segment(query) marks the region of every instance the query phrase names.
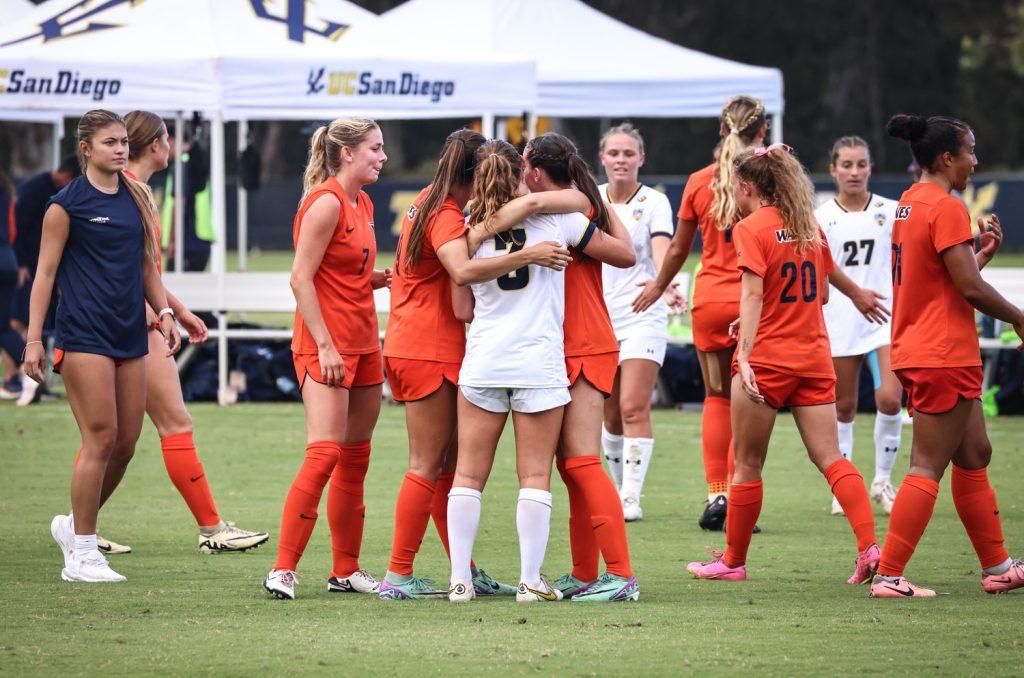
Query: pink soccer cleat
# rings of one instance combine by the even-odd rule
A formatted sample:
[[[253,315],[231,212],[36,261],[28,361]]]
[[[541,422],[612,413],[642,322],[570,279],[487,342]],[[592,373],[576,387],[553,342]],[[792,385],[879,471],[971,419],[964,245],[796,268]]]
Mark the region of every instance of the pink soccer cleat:
[[[1002,594],[1018,588],[1024,587],[1024,561],[1017,559],[1012,561],[1011,565],[1007,571],[1001,574],[993,574],[983,575],[982,580],[983,587],[986,592],[992,594]]]
[[[857,556],[854,574],[849,578],[847,583],[857,585],[866,583],[870,581],[877,570],[880,559],[880,550],[877,544],[871,544]]]
[[[709,550],[710,554],[716,557],[710,562],[692,562],[688,564],[686,569],[697,578],[730,581],[743,581],[747,579],[745,565],[730,567],[724,562],[724,554],[720,552]]]
[[[900,577],[894,581],[890,581],[877,573],[873,578],[870,588],[869,596],[875,598],[926,598],[935,597],[936,591],[913,585],[904,578]]]

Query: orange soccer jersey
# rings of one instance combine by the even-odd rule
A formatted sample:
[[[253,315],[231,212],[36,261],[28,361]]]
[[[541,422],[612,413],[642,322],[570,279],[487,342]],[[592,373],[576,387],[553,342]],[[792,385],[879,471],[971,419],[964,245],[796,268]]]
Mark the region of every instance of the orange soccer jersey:
[[[800,376],[834,378],[829,340],[822,312],[823,295],[828,288],[827,277],[833,269],[833,261],[824,235],[820,233],[821,243],[810,247],[802,254],[790,238],[778,210],[766,205],[739,222],[735,228],[736,248],[739,268],[763,278],[763,305],[754,347],[750,357],[750,364]]]
[[[443,245],[464,235],[466,230],[463,212],[452,197],[447,197],[437,212],[427,224],[418,260],[415,265],[407,268],[403,260],[416,213],[430,189],[430,185],[421,191],[403,220],[396,254],[391,290],[391,311],[385,335],[384,352],[385,357],[461,363],[465,352],[465,325],[455,317],[452,306],[451,279],[437,256],[437,250]]]
[[[293,231],[293,243],[297,245],[302,219],[314,201],[327,193],[335,195],[341,204],[339,219],[314,280],[321,312],[336,350],[343,355],[365,354],[379,350],[378,324],[371,281],[376,253],[372,203],[365,192],[359,191],[357,206],[353,207],[337,180],[333,176],[311,190],[303,200],[294,220]],[[317,346],[297,308],[291,349],[297,354],[318,354]]]
[[[951,247],[973,241],[970,216],[962,202],[935,184],[917,183],[901,195],[894,224],[892,245],[893,299],[892,332],[892,369],[931,367],[972,367],[982,365],[973,308],[956,288],[942,260],[942,252]]]
[[[715,180],[715,163],[690,175],[684,190],[678,215],[680,219],[697,222],[701,233],[702,249],[701,267],[696,276],[693,301],[694,306],[706,302],[735,302],[739,299],[741,274],[737,268],[737,255],[733,241],[734,227],[720,230],[717,223],[711,215],[711,207],[713,200],[712,186]]]
[[[618,345],[604,299],[601,262],[586,255],[581,251],[573,249],[571,261],[565,271],[566,304],[563,328],[565,353],[566,357],[588,356],[618,351]]]

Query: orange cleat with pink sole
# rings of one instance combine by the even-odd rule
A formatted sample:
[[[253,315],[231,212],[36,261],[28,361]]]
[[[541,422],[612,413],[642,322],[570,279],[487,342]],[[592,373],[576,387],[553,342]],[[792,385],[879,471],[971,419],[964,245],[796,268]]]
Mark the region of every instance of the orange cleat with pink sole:
[[[875,598],[890,598],[894,599],[905,598],[926,598],[935,597],[936,591],[913,585],[904,578],[900,577],[892,581],[880,575],[875,574],[871,583],[869,596]]]
[[[1007,571],[1001,574],[991,574],[983,575],[982,580],[982,584],[985,591],[991,594],[1002,594],[1018,588],[1024,587],[1024,561],[1017,559],[1012,561],[1011,565]]]
[[[848,579],[847,583],[857,585],[867,583],[870,581],[877,570],[881,555],[880,550],[877,544],[872,544],[859,554],[856,560],[855,570],[852,576]]]

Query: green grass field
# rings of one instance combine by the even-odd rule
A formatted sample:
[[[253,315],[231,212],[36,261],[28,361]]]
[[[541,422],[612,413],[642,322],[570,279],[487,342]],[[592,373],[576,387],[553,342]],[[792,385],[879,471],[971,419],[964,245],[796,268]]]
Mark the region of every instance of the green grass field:
[[[148,422],[126,480],[101,515],[101,533],[134,547],[134,554],[112,558],[127,584],[73,585],[60,581],[61,557],[47,530],[52,515],[67,511],[70,462],[80,439],[65,401],[21,409],[0,402],[0,461],[7,470],[0,506],[3,590],[0,675],[144,674],[523,675],[651,675],[738,672],[775,675],[922,674],[1020,675],[1024,652],[1018,632],[1024,593],[995,597],[982,593],[976,560],[945,489],[908,575],[947,594],[931,601],[873,601],[865,588],[846,585],[855,554],[846,520],[828,515],[830,497],[824,481],[805,458],[790,416],[780,416],[766,471],[766,505],[750,555],[748,583],[697,582],[684,573],[684,563],[723,543],[721,534],[702,533],[696,525],[705,493],[699,453],[699,415],[662,410],[655,414],[656,453],[645,492],[643,522],[629,525],[634,567],[643,588],[640,603],[585,606],[569,603],[524,606],[509,599],[479,600],[459,608],[444,601],[387,604],[373,597],[325,592],[330,556],[327,528],[321,520],[300,567],[299,599],[288,603],[269,599],[259,585],[273,561],[281,507],[304,448],[303,410],[300,405],[243,405],[225,410],[210,405],[192,406],[201,453],[222,514],[244,527],[270,530],[271,544],[245,555],[200,556],[190,514],[165,475],[154,430]],[[362,565],[382,576],[390,548],[393,505],[407,459],[402,408],[385,406],[374,440],[374,455],[367,481],[367,514]],[[495,576],[516,583],[518,554],[514,521],[516,486],[510,436],[505,436],[486,497],[475,558]],[[1011,548],[1020,549],[1024,522],[1024,419],[1002,418],[989,421],[995,452],[993,475]],[[556,476],[552,536],[544,570],[553,578],[569,567],[565,492]],[[449,567],[431,527],[417,561],[417,573],[446,582]],[[871,420],[865,417],[857,427],[857,461],[863,472],[872,473]],[[902,454],[896,478],[906,470]],[[886,519],[878,512],[880,535]]]

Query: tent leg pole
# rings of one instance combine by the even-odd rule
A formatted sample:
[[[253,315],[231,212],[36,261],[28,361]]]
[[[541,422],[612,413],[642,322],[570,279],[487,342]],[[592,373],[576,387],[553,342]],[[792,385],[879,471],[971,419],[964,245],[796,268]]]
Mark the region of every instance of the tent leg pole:
[[[537,135],[538,121],[538,115],[532,111],[527,114],[527,139],[532,139]]]
[[[237,235],[238,269],[241,273],[247,270],[248,226],[247,192],[242,183],[242,174],[239,170],[237,186]],[[237,139],[239,158],[247,146],[249,126],[247,120],[243,119],[238,121]]]
[[[495,130],[495,115],[492,113],[484,113],[482,117],[481,132],[486,138],[490,139],[494,138]]]
[[[184,115],[182,111],[177,111],[175,117],[176,143],[174,162],[174,192],[173,201],[174,269],[177,274],[183,271],[184,224],[184,196],[182,151],[185,141]]]
[[[225,235],[226,201],[225,190],[226,186],[225,175],[225,132],[223,118],[221,112],[217,110],[211,122],[210,146],[211,168],[211,199],[212,217],[215,239],[213,246],[212,273],[223,275],[226,270],[226,239]]]
[[[53,133],[52,160],[51,167],[55,168],[59,167],[61,160],[61,141],[64,135],[63,119],[59,122],[53,122]]]
[[[781,112],[771,114],[771,135],[772,143],[781,143],[783,139],[783,116]]]

